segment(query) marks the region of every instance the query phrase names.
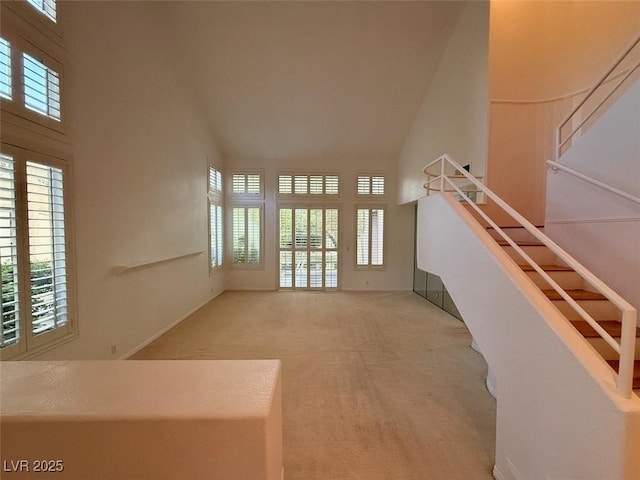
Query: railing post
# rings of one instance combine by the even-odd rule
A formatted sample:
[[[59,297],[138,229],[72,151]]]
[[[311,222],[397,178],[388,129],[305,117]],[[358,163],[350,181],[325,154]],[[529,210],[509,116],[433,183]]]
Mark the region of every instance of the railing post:
[[[635,354],[637,319],[637,311],[624,310],[622,313],[621,323],[620,358],[618,373],[618,393],[625,398],[630,398],[633,386],[633,375]]]
[[[443,192],[445,191],[445,157],[441,157],[441,162],[440,183],[440,191]]]

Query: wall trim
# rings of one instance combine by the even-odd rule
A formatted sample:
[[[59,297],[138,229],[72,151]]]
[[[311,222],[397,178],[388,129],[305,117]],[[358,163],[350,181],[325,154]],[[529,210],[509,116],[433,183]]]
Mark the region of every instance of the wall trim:
[[[157,332],[127,352],[116,359],[120,360],[126,360],[145,347],[173,328],[200,309],[226,291],[227,290],[222,290],[198,305],[179,318]]]
[[[585,219],[547,220],[546,223],[547,225],[554,224],[576,224],[599,223],[627,223],[640,222],[640,217],[616,218],[608,218],[603,218]]]

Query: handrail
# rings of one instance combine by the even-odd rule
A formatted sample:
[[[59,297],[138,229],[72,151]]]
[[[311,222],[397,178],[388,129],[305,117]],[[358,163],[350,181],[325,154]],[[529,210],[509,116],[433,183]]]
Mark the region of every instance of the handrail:
[[[440,192],[446,192],[445,184],[449,184],[484,220],[488,222],[509,245],[577,312],[620,356],[617,386],[618,393],[626,398],[630,398],[632,393],[636,330],[637,326],[637,310],[570,255],[505,202],[497,195],[467,172],[448,155],[444,154],[423,168],[424,175],[435,176],[427,170],[440,161],[440,174],[429,182],[440,180]],[[498,206],[513,218],[521,226],[549,249],[562,261],[570,267],[597,291],[603,295],[621,311],[622,334],[620,344],[607,332],[561,287],[483,211],[460,189],[445,174],[446,162],[454,167]]]
[[[640,62],[636,62],[635,66],[627,70],[629,70],[606,97],[605,97],[577,127],[573,129],[569,136],[563,142],[561,136],[561,131],[569,121],[584,105],[591,97],[598,88],[606,81],[609,76],[618,66],[640,42],[640,35],[638,35],[618,57],[596,83],[576,106],[571,111],[558,126],[556,130],[556,161],[561,155],[561,149],[611,96],[628,77],[640,66]]]
[[[547,165],[551,166],[552,170],[555,171],[560,170],[610,192],[640,205],[640,198],[621,190],[611,186],[605,183],[567,167],[557,162],[551,160],[547,160]]]
[[[118,276],[131,271],[164,263],[172,261],[202,254],[204,251],[202,250],[191,252],[150,260],[124,266],[118,266],[114,267],[113,272]]]

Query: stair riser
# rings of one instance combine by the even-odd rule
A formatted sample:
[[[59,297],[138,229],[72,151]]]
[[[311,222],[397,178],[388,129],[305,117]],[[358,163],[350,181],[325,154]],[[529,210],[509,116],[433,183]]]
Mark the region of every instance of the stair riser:
[[[605,360],[618,360],[619,356],[604,339],[600,338],[589,338],[588,341]],[[640,361],[640,339],[636,339],[635,359]],[[619,342],[621,340],[617,339],[615,340]]]
[[[581,289],[583,286],[583,279],[575,272],[545,272],[564,289]],[[541,275],[536,272],[526,272],[530,279],[541,289],[549,289],[551,288],[547,282],[543,279]]]
[[[556,264],[556,257],[546,246],[524,246],[520,248],[538,264]],[[503,248],[507,254],[519,264],[523,264],[526,263],[514,249],[510,246],[503,246]]]
[[[607,301],[584,300],[580,300],[576,302],[596,320],[620,320],[620,311],[611,303]],[[573,308],[563,301],[551,301],[560,311],[564,316],[570,320],[581,320],[582,318]]]
[[[539,240],[522,227],[523,228],[505,228],[503,231],[512,239],[516,241],[531,242],[536,242]],[[502,241],[503,237],[495,230],[491,228],[487,229],[487,231],[491,236],[493,238],[497,240]],[[542,232],[545,230],[542,228],[538,229]]]

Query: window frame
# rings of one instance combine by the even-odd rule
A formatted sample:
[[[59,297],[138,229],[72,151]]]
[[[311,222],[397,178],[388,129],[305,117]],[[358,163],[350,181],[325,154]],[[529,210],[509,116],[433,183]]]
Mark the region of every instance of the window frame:
[[[231,258],[230,264],[230,268],[236,270],[264,270],[265,260],[264,262],[265,252],[265,225],[264,202],[258,203],[234,203],[229,205],[228,224],[229,237],[230,237],[228,257]],[[248,231],[248,208],[255,208],[259,209],[259,216],[260,222],[259,235],[260,261],[256,264],[247,263],[249,245],[245,238]],[[244,209],[245,241],[245,262],[237,263],[234,260],[235,230],[233,224],[234,220],[234,210],[239,208]]]
[[[64,1],[56,0],[56,21],[51,20],[47,15],[43,13],[37,8],[25,0],[17,0],[19,1],[2,2],[6,7],[16,14],[50,40],[62,45],[64,38],[65,16],[64,12],[66,8]]]
[[[67,115],[66,102],[66,78],[64,66],[65,53],[61,46],[39,32],[33,30],[34,26],[28,24],[21,18],[15,17],[8,20],[9,26],[3,23],[1,37],[10,44],[11,52],[11,71],[12,99],[0,98],[0,103],[3,114],[3,120],[34,132],[59,140],[66,141],[66,119]],[[56,73],[59,81],[59,90],[60,116],[59,120],[26,107],[23,57],[25,53]],[[6,12],[14,16],[11,9]],[[30,9],[34,7],[27,5]]]
[[[224,172],[214,164],[210,163],[207,166],[206,184],[207,196],[207,248],[208,256],[207,260],[210,276],[222,270],[225,264],[224,258],[225,254],[224,250],[225,246],[224,238],[225,228]],[[216,257],[216,265],[213,261],[214,247],[213,234],[214,228],[212,224],[212,208],[216,209],[215,243]],[[213,169],[214,177],[219,179],[221,184],[219,189],[211,186],[211,175]],[[218,215],[221,215],[221,220],[218,220]],[[218,226],[222,227],[220,232]]]
[[[386,225],[387,221],[387,205],[382,203],[358,203],[354,205],[354,247],[355,245],[353,260],[355,270],[385,270],[387,265],[386,256],[387,233],[388,229]],[[372,264],[372,219],[371,210],[383,210],[383,216],[382,249],[382,264]],[[368,230],[369,231],[367,264],[358,264],[358,242],[359,238],[358,231],[358,210],[369,210],[369,215],[368,219],[369,223]]]
[[[7,140],[1,143],[1,152],[13,156],[16,206],[16,233],[17,241],[19,306],[22,313],[19,320],[21,335],[17,343],[0,349],[0,360],[20,360],[31,358],[76,338],[78,334],[75,255],[73,238],[75,232],[72,212],[73,198],[72,162],[70,157],[49,150],[40,146],[35,148],[31,145]],[[26,163],[33,162],[60,169],[63,175],[63,197],[65,240],[65,275],[67,302],[67,320],[65,324],[43,333],[34,336],[32,327],[30,262]]]

